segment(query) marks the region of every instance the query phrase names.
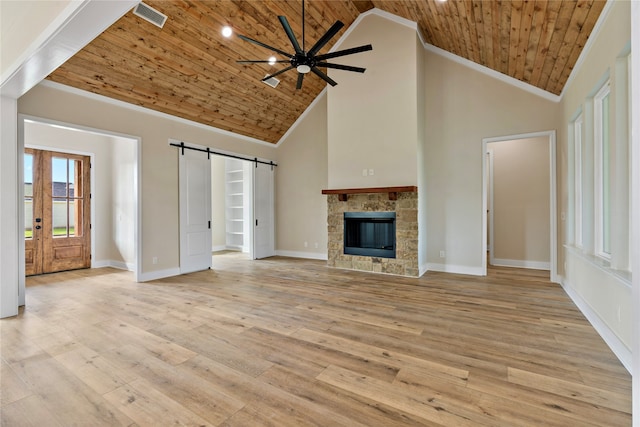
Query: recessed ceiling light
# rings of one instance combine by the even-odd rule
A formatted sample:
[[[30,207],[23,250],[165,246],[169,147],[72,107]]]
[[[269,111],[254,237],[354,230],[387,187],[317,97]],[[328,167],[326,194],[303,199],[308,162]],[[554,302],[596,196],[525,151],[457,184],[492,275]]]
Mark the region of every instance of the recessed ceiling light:
[[[233,32],[231,27],[229,26],[224,26],[222,29],[222,35],[227,38],[231,36]]]
[[[274,65],[275,64],[277,59],[276,58],[275,56],[271,56],[268,60],[268,62],[270,65]]]

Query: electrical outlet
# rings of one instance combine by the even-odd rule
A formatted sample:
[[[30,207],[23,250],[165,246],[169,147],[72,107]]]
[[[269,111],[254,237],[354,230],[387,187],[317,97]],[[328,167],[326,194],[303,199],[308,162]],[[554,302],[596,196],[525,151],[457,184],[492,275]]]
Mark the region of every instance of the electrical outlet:
[[[158,262],[158,257],[153,257],[152,259],[152,263],[155,264],[159,263]]]
[[[445,251],[443,250],[441,250],[439,254],[440,258],[445,258]]]
[[[374,174],[374,169],[369,169],[368,172],[369,176],[373,176]]]
[[[362,176],[367,176],[367,169],[363,169],[362,172]]]
[[[304,243],[304,247],[307,248],[308,247],[308,243],[306,240]]]
[[[318,242],[315,242],[315,248],[318,248],[319,246]]]

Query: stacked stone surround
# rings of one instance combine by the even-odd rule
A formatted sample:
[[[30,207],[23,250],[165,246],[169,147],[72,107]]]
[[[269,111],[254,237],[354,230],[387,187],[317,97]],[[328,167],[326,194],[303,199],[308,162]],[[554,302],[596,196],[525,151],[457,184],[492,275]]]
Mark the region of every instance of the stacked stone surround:
[[[339,201],[337,194],[327,194],[328,212],[328,265],[331,267],[415,277],[419,277],[418,252],[418,192],[403,192],[398,194],[397,200],[389,200],[388,193],[376,193],[350,194],[347,201]],[[396,259],[344,254],[344,212],[374,212],[376,211],[394,211],[396,215]]]

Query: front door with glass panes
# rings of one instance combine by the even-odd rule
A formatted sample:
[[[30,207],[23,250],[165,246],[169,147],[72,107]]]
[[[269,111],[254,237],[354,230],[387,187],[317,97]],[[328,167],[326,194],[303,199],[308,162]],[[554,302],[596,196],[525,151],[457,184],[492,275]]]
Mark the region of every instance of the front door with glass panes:
[[[32,275],[91,267],[90,221],[90,158],[86,156],[31,149],[25,149],[24,161],[25,263],[25,274]]]

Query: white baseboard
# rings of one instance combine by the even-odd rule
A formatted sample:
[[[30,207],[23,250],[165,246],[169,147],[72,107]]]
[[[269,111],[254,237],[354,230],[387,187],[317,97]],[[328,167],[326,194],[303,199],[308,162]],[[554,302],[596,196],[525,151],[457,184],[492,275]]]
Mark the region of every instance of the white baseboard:
[[[475,267],[456,265],[449,264],[427,263],[427,271],[434,271],[450,273],[459,274],[479,276],[483,276],[484,274],[482,267]]]
[[[103,260],[101,261],[94,261],[91,268],[100,268],[109,267],[129,271],[135,271],[135,263],[126,263],[121,261],[107,260]]]
[[[523,260],[501,259],[495,258],[490,260],[491,265],[497,266],[522,268],[529,269],[545,270],[550,271],[550,264],[551,263],[547,262]]]
[[[212,246],[212,252],[214,252],[223,251],[227,249],[226,245],[218,245],[216,246]]]
[[[297,258],[311,259],[322,260],[328,260],[328,254],[324,253],[302,252],[296,251],[276,250],[276,255],[281,256]]]
[[[563,279],[561,285],[567,294],[591,324],[620,361],[630,374],[632,373],[632,353],[616,335],[580,295]]]
[[[139,276],[139,282],[143,282],[160,279],[170,277],[177,276],[181,274],[179,267],[169,269],[154,271],[141,273]]]

